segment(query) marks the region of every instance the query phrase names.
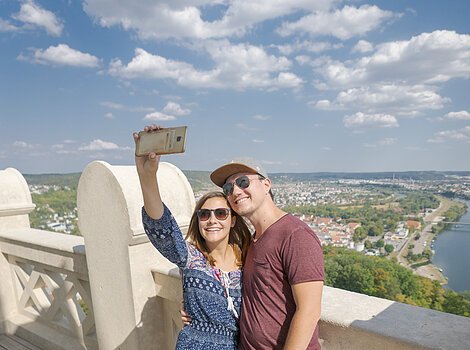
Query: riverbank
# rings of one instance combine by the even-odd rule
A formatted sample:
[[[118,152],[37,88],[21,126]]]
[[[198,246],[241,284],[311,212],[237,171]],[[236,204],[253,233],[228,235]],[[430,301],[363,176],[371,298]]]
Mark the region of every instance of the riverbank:
[[[444,197],[439,196],[440,204],[438,208],[429,213],[424,217],[424,221],[428,223],[423,229],[418,240],[413,241],[414,246],[413,251],[414,254],[418,254],[423,253],[426,247],[430,247],[437,234],[433,232],[432,227],[444,220],[444,213],[453,205],[463,205],[462,203],[454,201]],[[403,264],[403,265],[413,270],[414,273],[420,276],[435,280],[444,285],[448,283],[447,277],[443,274],[439,268],[430,262],[428,264],[414,268],[407,262]],[[411,241],[411,236],[408,241],[404,246],[401,253],[406,252]]]
[[[436,266],[431,263],[430,264],[418,267],[419,268],[413,269],[413,270],[415,274],[424,277],[429,278],[429,279],[438,281],[441,285],[446,285],[448,282],[447,278],[444,275]]]
[[[468,266],[470,266],[470,235],[470,201],[467,200],[462,203],[466,206],[466,211],[463,215],[455,216],[451,221],[457,223],[454,225],[450,225],[437,235],[433,246],[434,252],[432,259],[432,263],[439,267],[448,280],[447,287],[457,292],[470,291],[470,275],[468,272]]]

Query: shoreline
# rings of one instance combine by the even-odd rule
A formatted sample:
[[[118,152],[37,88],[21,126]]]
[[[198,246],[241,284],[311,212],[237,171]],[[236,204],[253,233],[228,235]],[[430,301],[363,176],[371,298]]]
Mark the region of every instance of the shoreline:
[[[442,216],[456,201],[440,196],[440,203],[438,208],[431,213],[427,214],[425,218],[430,224],[423,229],[421,234],[422,238],[417,242],[414,243],[419,246],[416,250],[424,251],[426,243],[430,243],[438,237],[439,233],[432,233],[431,230],[432,225],[442,221],[445,218]],[[442,285],[446,285],[448,282],[448,278],[442,273],[440,269],[429,260],[429,264],[424,265],[416,268],[411,267],[409,263],[405,265],[414,272],[416,275],[428,278],[434,281],[438,281]],[[404,247],[409,245],[409,241]]]
[[[431,263],[428,264],[423,266],[421,266],[415,269],[412,268],[413,273],[422,277],[424,277],[437,281],[442,285],[447,285],[448,281],[447,277],[441,272],[437,266]]]
[[[442,285],[448,285],[448,277],[444,275],[438,267],[432,263],[430,259],[429,264],[425,265],[415,268],[411,268],[414,274],[434,280],[438,281]],[[451,205],[455,203],[460,203],[457,201],[448,199],[444,197],[440,197],[441,203],[439,207],[429,215],[434,223],[438,223],[444,219],[442,215]],[[443,231],[435,233],[428,232],[428,240],[434,241],[439,235]],[[424,250],[424,246],[420,247]],[[424,228],[423,232],[426,230]]]

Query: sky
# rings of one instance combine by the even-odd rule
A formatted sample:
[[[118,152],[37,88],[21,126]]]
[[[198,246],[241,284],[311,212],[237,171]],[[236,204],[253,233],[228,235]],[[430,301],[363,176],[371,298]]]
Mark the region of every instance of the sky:
[[[93,160],[103,160],[113,165],[133,165],[134,149],[132,132],[141,130],[145,125],[188,126],[186,153],[161,157],[183,170],[212,170],[236,157],[251,157],[260,162],[268,172],[361,172],[429,170],[470,170],[470,0],[369,1],[307,0],[214,0],[54,0],[0,0],[0,170],[12,167],[25,174],[81,172]]]

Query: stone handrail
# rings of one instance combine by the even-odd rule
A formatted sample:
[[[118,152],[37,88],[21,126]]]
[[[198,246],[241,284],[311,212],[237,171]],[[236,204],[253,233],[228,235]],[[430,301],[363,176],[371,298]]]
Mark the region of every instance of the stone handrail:
[[[0,172],[0,333],[16,334],[45,349],[98,349],[94,327],[94,319],[83,238],[29,228],[29,215],[34,208],[29,190],[23,177],[17,170],[9,168]]]
[[[11,286],[10,298],[6,298],[6,293],[2,293],[2,304],[7,302],[7,306],[12,312],[3,324],[6,333],[14,333],[44,349],[97,349],[97,342],[94,327],[94,320],[85,251],[82,237],[72,236],[40,230],[27,228],[0,232],[0,251],[2,255],[2,265],[8,265],[10,272],[9,276],[2,275],[2,283]]]

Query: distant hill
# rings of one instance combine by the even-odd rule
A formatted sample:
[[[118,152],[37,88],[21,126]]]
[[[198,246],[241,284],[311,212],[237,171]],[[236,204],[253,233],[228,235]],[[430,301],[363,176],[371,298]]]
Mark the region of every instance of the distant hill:
[[[36,175],[26,174],[24,176],[28,185],[48,185],[50,186],[54,185],[61,186],[66,186],[72,189],[77,190],[78,183],[81,173],[70,173],[68,174],[40,174]]]
[[[449,179],[450,176],[470,176],[470,171],[408,171],[404,172],[360,172],[356,173],[352,172],[326,172],[304,173],[274,173],[269,175],[273,180],[278,179],[280,180],[285,179],[297,181],[310,181],[322,179],[328,179],[332,180],[337,179],[363,179],[367,180],[380,179],[393,179],[391,178],[406,180],[412,179],[413,180],[440,180]]]
[[[288,181],[317,181],[323,179],[331,180],[340,179],[363,179],[367,180],[393,178],[407,180],[449,180],[449,177],[458,176],[470,176],[470,171],[409,171],[407,172],[372,172],[368,173],[338,172],[289,173],[273,173],[269,174],[274,183],[280,183]],[[67,186],[73,189],[77,188],[78,183],[81,173],[72,173],[68,174],[54,174],[24,175],[28,184],[50,185]],[[188,179],[194,191],[206,190],[214,187],[210,180],[210,171],[199,171],[183,170],[183,172]]]
[[[208,171],[191,171],[183,170],[183,172],[187,178],[194,192],[208,190],[213,187],[216,187],[212,183],[209,176],[210,176],[210,172]]]
[[[28,185],[46,185],[50,186],[54,185],[64,187],[62,186],[66,186],[74,190],[77,190],[79,179],[82,173],[72,173],[68,174],[25,174],[24,176]],[[183,171],[195,192],[202,190],[205,190],[213,186],[211,182],[209,177],[210,173],[209,171]]]

